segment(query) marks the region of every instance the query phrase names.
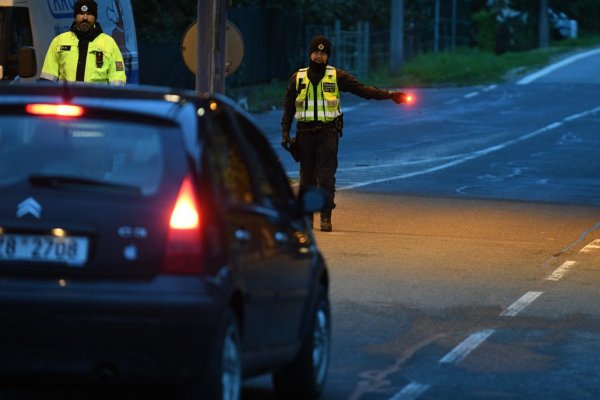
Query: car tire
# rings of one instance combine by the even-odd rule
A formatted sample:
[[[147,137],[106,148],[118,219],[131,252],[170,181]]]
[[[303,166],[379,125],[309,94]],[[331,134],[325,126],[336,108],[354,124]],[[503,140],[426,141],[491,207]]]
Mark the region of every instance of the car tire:
[[[199,377],[198,381],[190,384],[184,389],[184,399],[189,400],[238,400],[241,398],[242,376],[242,363],[241,342],[239,326],[236,318],[233,312],[228,309],[225,313],[222,320],[214,346],[211,346],[212,353],[210,365],[207,368],[207,375]]]
[[[314,311],[313,310],[300,352],[292,362],[273,374],[273,383],[276,394],[283,399],[300,399],[305,400],[316,399],[320,396],[325,384],[329,364],[331,345],[331,333],[330,306],[326,288],[321,287]]]

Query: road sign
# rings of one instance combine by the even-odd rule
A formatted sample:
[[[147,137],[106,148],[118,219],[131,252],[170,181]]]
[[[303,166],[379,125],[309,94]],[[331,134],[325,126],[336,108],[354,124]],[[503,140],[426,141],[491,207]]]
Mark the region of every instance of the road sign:
[[[237,70],[242,61],[244,53],[244,46],[242,36],[238,28],[231,22],[227,20],[226,29],[226,47],[225,70],[227,77]],[[188,68],[192,73],[196,73],[197,63],[197,29],[198,31],[197,22],[193,22],[187,29],[183,37],[181,49],[184,62]]]

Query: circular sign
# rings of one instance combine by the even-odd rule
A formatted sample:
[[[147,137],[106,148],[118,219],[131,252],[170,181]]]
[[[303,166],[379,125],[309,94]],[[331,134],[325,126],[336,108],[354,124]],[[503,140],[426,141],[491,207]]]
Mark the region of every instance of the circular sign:
[[[244,51],[244,46],[242,36],[238,28],[231,22],[227,20],[226,29],[226,41],[225,64],[225,74],[228,76],[237,70],[242,62]],[[193,22],[187,29],[183,37],[181,49],[184,62],[189,70],[195,74],[197,69],[197,39],[198,31],[197,22]]]

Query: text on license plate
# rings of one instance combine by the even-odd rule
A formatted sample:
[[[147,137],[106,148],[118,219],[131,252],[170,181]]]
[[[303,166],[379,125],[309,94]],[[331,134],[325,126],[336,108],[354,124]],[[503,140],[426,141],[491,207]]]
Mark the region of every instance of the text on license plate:
[[[65,263],[71,266],[82,266],[87,260],[89,240],[85,237],[72,236],[64,237],[47,235],[2,234],[0,237],[0,260],[15,260],[39,262],[50,262]]]

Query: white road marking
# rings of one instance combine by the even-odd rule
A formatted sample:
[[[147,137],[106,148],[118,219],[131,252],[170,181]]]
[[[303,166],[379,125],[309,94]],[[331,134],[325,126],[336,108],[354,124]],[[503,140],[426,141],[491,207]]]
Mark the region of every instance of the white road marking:
[[[578,252],[583,253],[589,253],[595,250],[596,250],[600,249],[600,239],[596,239],[583,248]]]
[[[540,135],[563,125],[564,122],[569,122],[578,119],[600,112],[600,106],[568,117],[560,121],[554,122],[546,126],[539,129],[503,143],[469,153],[467,153],[459,158],[433,167],[398,175],[358,182],[337,188],[337,190],[347,190],[367,186],[373,184],[402,179],[410,178],[446,169],[487,155],[504,149],[512,145]],[[398,167],[402,164],[398,162]]]
[[[575,261],[566,261],[559,267],[549,276],[545,279],[548,280],[553,281],[557,281],[561,279],[568,271],[571,268],[577,264],[577,262]]]
[[[542,294],[544,292],[528,292],[502,312],[499,316],[508,316],[512,317],[517,315]]]
[[[465,97],[463,98],[467,99],[475,97],[479,95],[479,92],[472,92],[463,96]]]
[[[457,363],[461,361],[466,357],[490,336],[494,333],[494,329],[487,329],[475,333],[471,335],[441,359],[438,361],[441,363]]]
[[[366,102],[362,102],[360,103],[359,103],[354,106],[345,107],[341,110],[345,113],[348,113],[355,110],[356,109],[361,108],[367,105],[367,103]]]
[[[415,400],[421,395],[428,389],[429,389],[430,385],[426,384],[422,384],[414,382],[411,383],[404,387],[400,392],[393,396],[390,400]]]
[[[557,63],[551,65],[541,70],[527,76],[523,78],[516,83],[519,85],[526,85],[542,77],[547,75],[556,70],[576,61],[580,59],[600,53],[600,49],[596,49],[594,50],[588,51],[565,59]]]

